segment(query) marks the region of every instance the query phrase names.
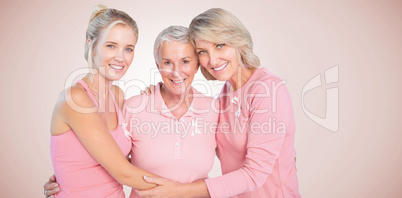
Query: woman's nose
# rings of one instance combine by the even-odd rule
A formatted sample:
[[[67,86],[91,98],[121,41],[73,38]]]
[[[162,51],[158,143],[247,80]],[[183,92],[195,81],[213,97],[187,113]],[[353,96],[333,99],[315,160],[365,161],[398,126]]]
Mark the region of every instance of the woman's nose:
[[[117,51],[114,58],[116,61],[121,62],[124,60],[124,54],[121,50],[117,50]]]
[[[217,66],[218,62],[218,58],[217,58],[216,54],[212,53],[209,53],[209,65],[214,66],[212,67]]]
[[[176,63],[171,69],[171,70],[170,74],[174,77],[179,79],[183,78],[183,75],[181,74],[180,65],[179,67]]]

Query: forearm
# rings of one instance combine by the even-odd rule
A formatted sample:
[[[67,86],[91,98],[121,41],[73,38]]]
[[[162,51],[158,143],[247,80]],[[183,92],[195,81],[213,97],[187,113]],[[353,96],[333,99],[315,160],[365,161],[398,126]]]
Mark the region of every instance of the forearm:
[[[206,197],[210,197],[210,195],[206,184],[204,180],[199,180],[193,183],[185,184],[183,188],[183,192],[185,192],[186,197],[193,197],[197,198]]]
[[[95,160],[107,170],[112,177],[122,184],[130,186],[136,189],[147,189],[157,186],[155,185],[146,183],[143,179],[144,174],[150,176],[153,174],[134,166],[129,162],[119,146],[107,128],[104,121],[97,112],[87,113],[78,112],[70,106],[68,101],[64,101],[58,108],[66,124],[69,125],[85,148]],[[86,92],[80,89],[71,89],[71,96],[75,96],[75,100],[69,102],[76,102],[76,105],[83,107],[89,107],[93,106],[93,102],[89,97]],[[67,97],[70,101],[73,97]]]
[[[126,185],[138,190],[143,190],[150,189],[157,186],[156,184],[153,184],[145,182],[143,178],[145,176],[149,176],[158,177],[158,176],[142,169],[132,165],[132,164],[128,163],[128,165],[126,164],[122,167],[121,167],[119,172],[114,176],[116,180],[120,183],[124,185]]]
[[[131,164],[123,154],[117,144],[108,132],[103,134],[98,134],[92,137],[85,136],[80,139],[84,142],[89,153],[121,184],[129,186],[135,189],[149,189],[155,187],[156,185],[148,183],[144,181],[143,176],[157,176]],[[101,145],[103,146],[96,146]]]

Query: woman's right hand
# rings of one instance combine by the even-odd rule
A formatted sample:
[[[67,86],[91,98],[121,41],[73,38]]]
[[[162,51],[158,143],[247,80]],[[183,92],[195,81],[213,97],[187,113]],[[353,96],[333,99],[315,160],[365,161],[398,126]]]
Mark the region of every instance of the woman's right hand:
[[[155,91],[155,85],[149,85],[151,86],[147,87],[143,90],[141,90],[140,94],[142,95],[146,95],[153,94]]]
[[[56,182],[56,178],[53,174],[52,176],[50,176],[48,181],[45,183],[44,188],[44,193],[46,197],[47,198],[54,198],[57,193],[60,192],[60,188],[59,188],[57,183]]]

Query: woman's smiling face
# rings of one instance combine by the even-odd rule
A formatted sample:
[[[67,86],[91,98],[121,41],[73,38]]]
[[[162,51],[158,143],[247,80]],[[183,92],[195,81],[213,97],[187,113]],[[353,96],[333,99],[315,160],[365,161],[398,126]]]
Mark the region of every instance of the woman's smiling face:
[[[163,81],[166,88],[169,93],[178,96],[184,93],[186,89],[190,86],[198,69],[198,64],[196,55],[193,46],[189,43],[184,43],[177,41],[164,41],[161,46],[160,53],[160,59],[157,63]]]
[[[120,79],[125,74],[132,62],[134,57],[134,50],[137,40],[137,38],[133,30],[130,26],[126,25],[118,24],[111,29],[106,36],[104,42],[97,45],[94,50],[94,54],[93,58],[94,64],[94,68],[98,70],[104,77],[112,81]]]
[[[205,68],[208,72],[218,80],[223,81],[229,80],[235,77],[239,67],[238,58],[237,54],[236,49],[230,46],[223,43],[214,43],[206,40],[200,39],[195,39],[196,49],[201,66]]]

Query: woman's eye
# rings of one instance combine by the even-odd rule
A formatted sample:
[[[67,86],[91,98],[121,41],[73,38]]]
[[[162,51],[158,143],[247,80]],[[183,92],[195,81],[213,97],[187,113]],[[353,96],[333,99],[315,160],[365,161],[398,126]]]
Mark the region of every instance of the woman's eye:
[[[131,52],[134,50],[130,48],[126,48],[126,51]]]
[[[183,61],[184,64],[187,64],[191,61],[186,60]]]
[[[111,48],[115,48],[115,46],[113,45],[106,45],[106,47]]]
[[[223,48],[225,44],[217,44],[217,46],[216,44],[217,48]]]
[[[206,51],[200,51],[197,53],[201,55],[206,53]]]
[[[172,62],[167,61],[163,63],[166,65],[168,65]]]

